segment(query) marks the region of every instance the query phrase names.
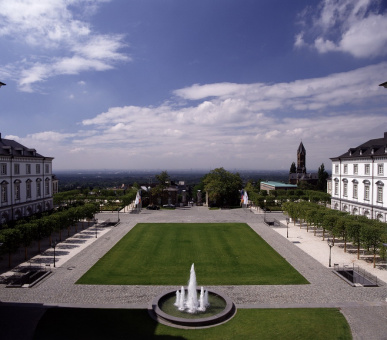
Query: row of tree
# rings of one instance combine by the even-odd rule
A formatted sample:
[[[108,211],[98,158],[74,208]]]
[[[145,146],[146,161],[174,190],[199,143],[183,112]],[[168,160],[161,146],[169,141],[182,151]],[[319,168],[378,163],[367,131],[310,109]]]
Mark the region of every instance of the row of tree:
[[[138,188],[134,187],[127,190],[100,190],[92,191],[91,193],[87,190],[80,190],[78,189],[61,192],[54,195],[54,205],[59,206],[70,205],[75,202],[92,203],[97,203],[99,204],[107,202],[108,206],[113,206],[115,201],[120,201],[117,205],[117,209],[130,204],[134,201]]]
[[[245,189],[247,190],[250,202],[251,200],[255,206],[259,206],[261,208],[267,208],[275,206],[282,207],[282,204],[289,201],[292,202],[301,200],[306,201],[318,203],[326,204],[330,203],[331,197],[330,195],[324,192],[312,190],[303,190],[299,189],[293,190],[272,190],[268,194],[266,190],[259,190],[255,189],[248,183]]]
[[[9,266],[11,266],[11,255],[20,247],[24,247],[25,251],[25,260],[27,260],[27,250],[33,241],[37,241],[38,247],[38,251],[40,254],[40,241],[48,236],[51,245],[51,235],[55,232],[59,232],[59,240],[62,241],[62,231],[67,228],[68,236],[70,235],[70,227],[73,226],[77,227],[77,222],[83,219],[92,220],[94,217],[95,213],[99,211],[98,205],[91,203],[79,205],[65,209],[60,210],[46,215],[39,218],[33,218],[28,221],[22,220],[18,221],[14,227],[0,230],[0,243],[2,243],[0,249],[1,253],[8,253],[9,259]]]
[[[376,264],[376,255],[379,254],[381,258],[385,258],[386,250],[384,246],[387,240],[386,224],[376,220],[371,220],[364,216],[356,215],[350,215],[349,213],[331,209],[322,205],[305,201],[299,202],[286,202],[282,205],[284,210],[292,219],[295,225],[297,219],[300,223],[306,223],[307,232],[311,226],[314,228],[314,235],[318,229],[322,230],[323,240],[325,239],[325,234],[328,233],[333,239],[333,244],[336,238],[342,239],[344,243],[344,252],[347,252],[347,242],[350,242],[357,247],[357,256],[359,260],[361,246],[372,251],[374,268]]]

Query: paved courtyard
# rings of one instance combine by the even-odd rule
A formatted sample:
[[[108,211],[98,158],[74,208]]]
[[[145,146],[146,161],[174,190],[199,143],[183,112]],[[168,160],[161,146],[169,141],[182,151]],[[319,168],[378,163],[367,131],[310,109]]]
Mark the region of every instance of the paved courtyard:
[[[116,227],[105,229],[97,238],[89,237],[89,242],[84,242],[82,247],[68,252],[61,260],[60,256],[53,274],[32,288],[5,288],[5,284],[0,286],[0,317],[18,315],[15,306],[8,303],[23,303],[43,305],[78,306],[117,308],[147,308],[153,297],[174,286],[115,286],[93,285],[75,285],[76,281],[129,231],[139,222],[189,222],[193,223],[206,222],[245,222],[263,238],[311,283],[307,285],[264,286],[217,286],[216,289],[222,291],[232,299],[238,308],[275,308],[298,307],[339,307],[349,322],[355,339],[387,339],[387,287],[385,283],[379,287],[352,287],[335,275],[332,271],[284,236],[283,230],[279,232],[263,223],[263,215],[255,214],[248,209],[226,210],[209,210],[204,207],[189,207],[170,211],[166,210],[153,211],[143,210],[139,214],[120,213],[121,223]],[[29,318],[32,329],[34,320],[40,318],[40,312],[35,309],[24,311]],[[97,216],[100,221],[117,219],[117,214],[102,213]],[[284,220],[283,214],[271,214],[279,220]],[[294,230],[299,227],[290,226],[290,231]],[[88,231],[91,236],[92,228]]]

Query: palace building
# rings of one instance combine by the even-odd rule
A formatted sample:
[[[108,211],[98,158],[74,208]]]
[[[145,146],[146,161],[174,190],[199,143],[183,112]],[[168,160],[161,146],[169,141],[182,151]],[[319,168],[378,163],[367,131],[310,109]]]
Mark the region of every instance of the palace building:
[[[37,213],[53,209],[53,194],[58,191],[58,181],[52,173],[52,157],[45,157],[36,152],[36,150],[22,145],[16,141],[2,138],[0,132],[0,189],[1,193],[0,202],[0,223],[3,224],[11,220],[17,220],[23,217]]]
[[[350,148],[347,152],[337,157],[331,158],[332,162],[331,206],[333,209],[350,212],[355,215],[364,215],[370,218],[379,220],[383,222],[387,222],[387,195],[384,186],[387,185],[387,132],[385,132],[384,137],[370,140],[354,148]]]

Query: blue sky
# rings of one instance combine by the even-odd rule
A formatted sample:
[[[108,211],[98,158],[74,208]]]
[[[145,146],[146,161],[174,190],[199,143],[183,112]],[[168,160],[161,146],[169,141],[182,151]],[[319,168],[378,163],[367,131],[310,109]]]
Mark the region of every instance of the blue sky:
[[[314,170],[323,162],[328,169],[331,165],[330,159],[372,138],[380,138],[387,129],[387,90],[377,85],[387,80],[387,0],[241,0],[55,0],[0,0],[0,80],[8,85],[0,89],[0,131],[3,138],[14,139],[46,156],[55,157],[54,169],[212,169],[218,167],[229,169],[289,169],[291,162],[296,161],[296,151],[302,139],[307,153],[307,169]]]

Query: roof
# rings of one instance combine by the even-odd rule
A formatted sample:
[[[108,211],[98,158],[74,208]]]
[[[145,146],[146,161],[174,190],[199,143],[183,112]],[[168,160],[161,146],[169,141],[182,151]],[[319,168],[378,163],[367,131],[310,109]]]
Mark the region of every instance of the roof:
[[[289,175],[289,179],[293,179],[304,180],[318,179],[318,173],[290,173]]]
[[[0,156],[18,156],[27,157],[48,158],[52,158],[50,157],[45,157],[42,155],[36,152],[36,150],[32,148],[29,148],[13,140],[7,139],[2,138],[0,132]]]
[[[306,151],[302,142],[301,142],[297,151],[297,154],[306,154]]]
[[[272,181],[262,181],[261,184],[265,184],[270,186],[279,187],[279,188],[281,187],[285,187],[289,188],[287,187],[297,188],[297,185],[293,184],[288,184],[280,182]]]
[[[354,148],[350,148],[347,152],[337,157],[329,158],[332,160],[346,159],[357,158],[368,158],[376,156],[387,156],[387,132],[385,132],[383,138],[373,139],[370,140]]]

